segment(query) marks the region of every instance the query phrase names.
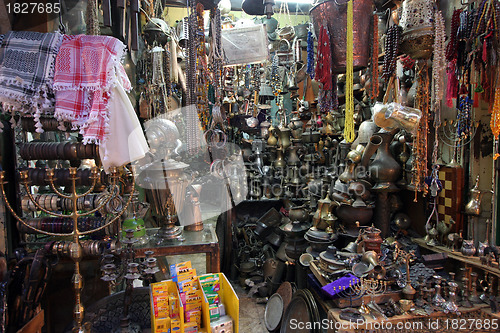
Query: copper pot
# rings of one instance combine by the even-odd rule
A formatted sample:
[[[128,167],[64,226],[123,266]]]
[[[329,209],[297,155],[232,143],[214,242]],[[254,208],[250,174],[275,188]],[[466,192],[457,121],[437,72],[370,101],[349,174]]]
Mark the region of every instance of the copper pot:
[[[319,36],[320,27],[326,22],[330,34],[330,38],[332,53],[332,69],[334,73],[345,73],[346,69],[346,45],[347,7],[347,1],[342,1],[330,0],[318,4],[311,8],[310,13],[316,35]],[[353,2],[353,23],[354,21],[353,34],[354,55],[353,59],[354,71],[357,71],[368,66],[370,57],[371,33],[373,6],[373,2],[369,0],[361,0]]]

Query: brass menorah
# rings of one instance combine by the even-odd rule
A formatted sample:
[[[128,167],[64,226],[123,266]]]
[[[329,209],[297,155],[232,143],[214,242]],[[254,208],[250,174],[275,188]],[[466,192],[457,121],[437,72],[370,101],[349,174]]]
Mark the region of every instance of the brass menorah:
[[[39,204],[31,192],[28,171],[20,171],[20,183],[23,185],[31,204],[35,206],[37,210],[41,211],[54,217],[65,218],[70,218],[73,223],[73,230],[69,233],[59,233],[42,230],[25,222],[23,218],[19,216],[11,206],[7,198],[4,186],[6,184],[4,171],[0,172],[0,188],[3,200],[14,218],[27,228],[44,235],[61,237],[62,236],[72,236],[72,241],[69,247],[69,254],[74,263],[74,273],[72,277],[73,288],[75,295],[75,304],[73,315],[75,323],[72,332],[77,333],[84,333],[89,332],[89,328],[83,323],[85,314],[81,298],[84,282],[83,277],[80,272],[80,263],[83,258],[83,249],[79,237],[99,231],[109,226],[119,219],[121,215],[125,212],[132,199],[131,194],[122,209],[115,213],[113,218],[102,225],[92,229],[83,231],[79,230],[78,219],[80,217],[88,216],[100,210],[111,201],[110,200],[118,195],[117,191],[112,191],[106,196],[91,210],[84,212],[78,210],[79,206],[77,202],[92,192],[96,185],[100,175],[97,168],[92,168],[90,176],[92,183],[90,187],[85,193],[77,194],[76,190],[77,168],[69,168],[69,178],[72,185],[70,194],[65,194],[56,188],[54,181],[54,169],[46,169],[46,176],[51,188],[60,198],[68,200],[72,203],[70,214],[65,214],[49,210],[45,207]],[[110,175],[110,188],[118,189],[119,176],[117,168],[111,168]]]

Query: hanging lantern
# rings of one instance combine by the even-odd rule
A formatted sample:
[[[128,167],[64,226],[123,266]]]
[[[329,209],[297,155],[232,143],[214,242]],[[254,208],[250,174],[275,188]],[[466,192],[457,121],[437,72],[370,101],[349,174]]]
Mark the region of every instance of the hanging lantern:
[[[346,73],[346,55],[347,41],[346,37],[347,17],[347,1],[342,1],[330,0],[315,5],[310,11],[310,16],[313,23],[316,36],[319,36],[320,29],[321,25],[327,24],[330,37],[332,53],[332,69],[334,73]],[[353,62],[354,72],[367,67],[370,59],[371,32],[373,7],[373,2],[370,0],[357,0],[353,2],[353,43],[354,47],[353,52]]]
[[[407,0],[403,2],[402,9],[402,13],[400,21],[400,26],[403,28],[401,50],[414,59],[427,59],[431,57],[433,51],[434,35],[434,13],[436,9],[434,0]]]

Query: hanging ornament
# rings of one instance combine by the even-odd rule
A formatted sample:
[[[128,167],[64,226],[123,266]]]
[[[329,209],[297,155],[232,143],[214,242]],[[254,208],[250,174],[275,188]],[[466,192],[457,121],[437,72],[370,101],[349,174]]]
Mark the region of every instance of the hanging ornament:
[[[403,2],[401,18],[399,22],[403,30],[402,35],[402,41],[401,48],[403,52],[415,59],[428,59],[432,56],[434,39],[434,15],[436,3],[432,0],[407,0]]]
[[[306,73],[311,77],[309,78],[314,79],[314,74],[315,70],[314,65],[314,42],[313,33],[310,31],[308,31],[307,44],[307,62]]]
[[[373,38],[372,49],[371,72],[371,82],[370,97],[372,101],[376,100],[379,94],[379,75],[378,71],[379,65],[378,60],[379,56],[378,51],[379,53],[379,47],[378,24],[378,15],[374,14],[373,17]]]

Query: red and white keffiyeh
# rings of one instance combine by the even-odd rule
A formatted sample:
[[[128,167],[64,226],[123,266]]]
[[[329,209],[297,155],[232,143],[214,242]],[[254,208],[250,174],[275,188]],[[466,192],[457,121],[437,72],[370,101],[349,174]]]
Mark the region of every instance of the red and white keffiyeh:
[[[54,79],[54,87],[56,98],[56,104],[55,117],[60,121],[70,121],[74,128],[80,128],[80,132],[83,136],[84,143],[99,142],[105,140],[108,133],[109,112],[108,107],[111,90],[119,81],[126,91],[131,90],[131,85],[123,67],[120,62],[125,53],[125,45],[115,37],[105,36],[76,35],[78,36],[64,36],[63,41],[56,59]]]

